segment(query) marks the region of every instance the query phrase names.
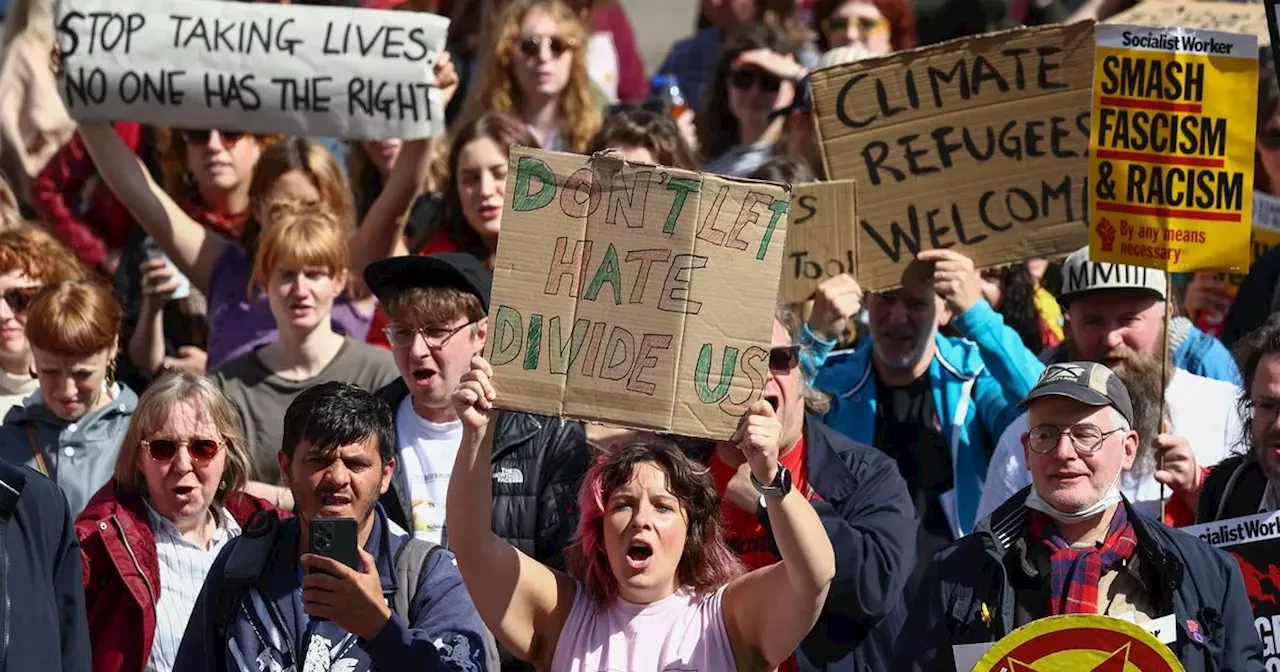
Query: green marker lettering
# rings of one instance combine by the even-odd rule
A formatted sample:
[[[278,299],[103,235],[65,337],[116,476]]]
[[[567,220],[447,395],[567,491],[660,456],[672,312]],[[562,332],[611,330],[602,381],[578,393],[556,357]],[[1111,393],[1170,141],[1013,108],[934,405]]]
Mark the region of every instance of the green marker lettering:
[[[722,367],[719,381],[715,389],[711,390],[708,386],[710,374],[712,354],[712,344],[705,344],[701,347],[694,374],[695,393],[704,404],[714,404],[727,395],[732,381],[739,352],[737,348],[731,347],[726,347],[722,360]]]
[[[600,266],[588,287],[583,295],[583,300],[595,301],[603,284],[607,282],[612,285],[615,305],[622,305],[622,283],[620,267],[615,247],[612,242],[608,247]]]
[[[543,316],[538,314],[533,314],[531,317],[528,336],[528,344],[523,365],[523,370],[532,371],[538,368],[542,331]]]
[[[756,256],[757,260],[763,260],[767,255],[767,249],[777,224],[781,216],[789,210],[790,202],[776,198],[771,204],[769,208],[773,213],[772,217],[762,238],[760,247]]]
[[[675,196],[667,219],[663,229],[663,233],[672,234],[675,230],[675,226],[681,214],[689,193],[696,193],[700,191],[700,180],[693,178],[668,178],[667,189],[678,192]]]
[[[521,157],[517,164],[517,172],[513,202],[513,209],[518,212],[537,210],[546,206],[554,199],[556,190],[555,176],[548,164],[541,160],[531,157]],[[542,184],[537,192],[530,193],[530,178],[537,178]]]

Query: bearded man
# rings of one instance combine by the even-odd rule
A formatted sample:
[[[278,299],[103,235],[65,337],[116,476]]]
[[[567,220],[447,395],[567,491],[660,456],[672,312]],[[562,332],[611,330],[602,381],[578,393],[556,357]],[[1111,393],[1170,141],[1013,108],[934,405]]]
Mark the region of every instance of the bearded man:
[[[1177,526],[1194,523],[1199,495],[1209,468],[1224,459],[1243,438],[1243,425],[1236,403],[1241,391],[1235,384],[1202,377],[1162,361],[1165,351],[1165,317],[1171,308],[1166,295],[1167,279],[1163,272],[1149,268],[1089,261],[1088,247],[1074,252],[1064,263],[1062,302],[1068,316],[1067,339],[1063,351],[1069,360],[1098,362],[1112,369],[1124,383],[1134,406],[1133,428],[1141,436],[1134,466],[1121,475],[1120,489],[1140,514],[1160,521],[1162,495],[1169,495],[1162,522]],[[1009,425],[1001,437],[988,470],[977,514],[982,519],[1031,482],[1020,437],[1028,430],[1025,415]],[[1164,418],[1160,413],[1162,394]]]

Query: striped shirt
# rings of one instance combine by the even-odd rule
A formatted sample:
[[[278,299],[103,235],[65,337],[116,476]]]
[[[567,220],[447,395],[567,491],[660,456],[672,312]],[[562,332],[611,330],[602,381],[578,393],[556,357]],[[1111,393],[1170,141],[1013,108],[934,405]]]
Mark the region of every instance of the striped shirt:
[[[216,509],[220,521],[206,549],[184,538],[174,523],[157,512],[147,503],[148,517],[155,539],[160,572],[160,596],[156,606],[156,623],[153,643],[144,672],[170,672],[189,619],[210,567],[225,544],[241,533],[240,525],[223,509]]]

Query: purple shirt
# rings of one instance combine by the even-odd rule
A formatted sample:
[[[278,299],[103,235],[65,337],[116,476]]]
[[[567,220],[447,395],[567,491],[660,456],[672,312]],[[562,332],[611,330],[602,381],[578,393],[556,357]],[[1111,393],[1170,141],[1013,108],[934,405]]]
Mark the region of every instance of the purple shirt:
[[[278,332],[274,316],[270,311],[268,300],[262,290],[254,289],[253,300],[249,301],[249,287],[252,274],[252,263],[246,252],[237,245],[229,244],[224,247],[215,265],[211,279],[208,300],[209,335],[208,344],[208,370],[213,370],[225,362],[240,356],[258,347],[276,341]],[[342,295],[335,303],[331,316],[333,330],[359,341],[366,339],[372,315],[361,315],[348,296]]]

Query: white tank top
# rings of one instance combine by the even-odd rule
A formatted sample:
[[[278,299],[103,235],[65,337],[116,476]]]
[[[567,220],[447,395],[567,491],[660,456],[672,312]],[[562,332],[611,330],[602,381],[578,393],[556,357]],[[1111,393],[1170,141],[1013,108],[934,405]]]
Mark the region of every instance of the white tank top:
[[[736,669],[722,610],[723,586],[707,597],[699,598],[683,588],[665,599],[646,605],[629,603],[619,598],[612,607],[602,608],[589,597],[583,585],[578,582],[573,607],[558,640],[551,668],[553,672],[695,672],[730,671]]]

